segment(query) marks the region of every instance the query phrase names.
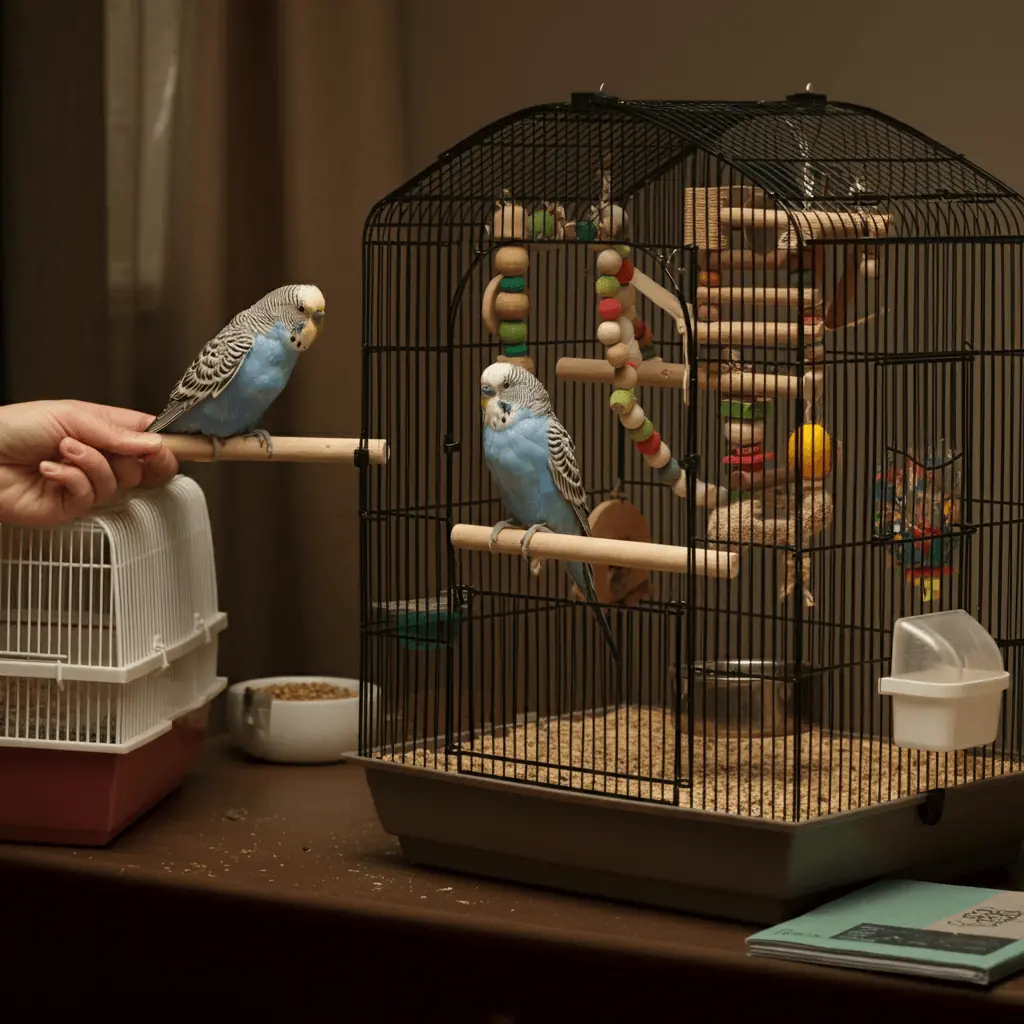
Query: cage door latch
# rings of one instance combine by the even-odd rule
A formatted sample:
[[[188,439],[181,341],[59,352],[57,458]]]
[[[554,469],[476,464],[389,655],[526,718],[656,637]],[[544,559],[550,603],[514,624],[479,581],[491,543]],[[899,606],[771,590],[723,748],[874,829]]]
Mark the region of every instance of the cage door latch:
[[[195,612],[193,617],[194,625],[194,631],[197,633],[202,633],[206,643],[210,642],[211,636],[209,627],[204,617],[199,612]]]
[[[154,653],[158,653],[161,657],[161,670],[166,670],[170,667],[170,662],[166,652],[166,647],[162,639],[162,635],[157,633],[154,637],[152,646]]]

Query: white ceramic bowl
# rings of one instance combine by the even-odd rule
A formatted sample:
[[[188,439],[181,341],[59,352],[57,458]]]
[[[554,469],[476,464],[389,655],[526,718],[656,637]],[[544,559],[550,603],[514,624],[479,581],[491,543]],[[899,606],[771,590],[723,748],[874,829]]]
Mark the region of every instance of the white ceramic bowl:
[[[355,752],[358,746],[359,705],[357,680],[336,677],[293,675],[246,680],[231,685],[228,690],[228,726],[233,742],[252,757],[272,762],[298,764],[323,764],[337,762],[346,754]],[[257,698],[246,713],[245,694],[247,689],[261,690],[276,684],[322,682],[353,692],[351,697],[306,701]],[[376,704],[377,687],[371,687],[370,721]]]

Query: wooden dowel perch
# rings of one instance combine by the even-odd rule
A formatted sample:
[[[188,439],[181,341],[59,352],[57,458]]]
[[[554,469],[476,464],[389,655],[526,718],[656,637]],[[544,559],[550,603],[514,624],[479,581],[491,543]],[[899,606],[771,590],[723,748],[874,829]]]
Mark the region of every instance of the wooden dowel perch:
[[[165,447],[173,453],[179,461],[190,462],[239,461],[314,462],[355,464],[355,452],[360,448],[360,438],[304,437],[281,436],[272,438],[272,453],[255,437],[237,437],[224,440],[216,457],[212,442],[201,435],[160,434]],[[389,460],[389,450],[385,439],[368,439],[365,444],[370,464],[383,465]]]
[[[789,271],[799,267],[799,253],[785,249],[764,253],[741,249],[739,250],[698,251],[698,263],[702,270],[736,270],[734,269]]]
[[[796,399],[804,393],[804,386],[799,376],[736,370],[721,374],[698,368],[698,385],[705,390],[716,390],[722,395],[749,400],[763,398],[784,399]]]
[[[817,306],[821,299],[817,290],[795,287],[715,286],[699,286],[697,290],[697,302],[703,304],[718,304],[729,303],[760,306],[798,305]]]
[[[719,374],[713,364],[697,366],[698,387],[748,399],[769,397],[778,398],[799,398],[805,389],[799,377],[792,375],[732,370]],[[615,370],[605,360],[568,357],[561,357],[556,364],[556,376],[563,380],[605,384],[613,382]],[[637,387],[670,387],[681,388],[689,386],[684,364],[651,360],[637,365]]]
[[[696,337],[699,342],[710,345],[735,345],[796,346],[802,334],[805,341],[820,341],[824,336],[825,330],[823,322],[802,325],[798,323],[767,321],[720,321],[711,323],[697,323],[696,328]]]
[[[852,237],[877,236],[886,234],[891,216],[886,214],[825,211],[788,211],[763,209],[726,207],[719,210],[719,222],[726,227],[744,227],[785,230],[793,225],[805,239],[828,237]]]
[[[695,549],[692,568],[689,547],[539,532],[532,538],[528,549],[531,558],[544,559],[548,558],[668,572],[685,573],[692,571],[699,575],[720,578],[735,578],[739,572],[739,553],[700,548]],[[452,528],[451,540],[454,547],[463,550],[487,551],[492,528],[488,526],[460,524]],[[499,533],[493,553],[522,557],[521,543],[526,531],[508,528]]]
[[[562,379],[581,382],[609,384],[613,382],[616,370],[605,359],[589,358],[561,357],[556,364],[556,376]],[[685,371],[685,365],[680,363],[670,363],[652,359],[639,363],[636,368],[637,386],[648,387],[671,387],[680,388],[688,386],[689,381]]]

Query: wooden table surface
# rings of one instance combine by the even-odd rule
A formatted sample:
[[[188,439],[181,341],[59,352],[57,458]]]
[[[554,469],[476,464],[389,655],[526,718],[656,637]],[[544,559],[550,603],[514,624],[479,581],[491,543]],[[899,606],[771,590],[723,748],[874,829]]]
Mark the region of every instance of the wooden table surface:
[[[1024,1018],[1024,977],[985,990],[749,958],[742,942],[755,928],[431,871],[404,863],[396,840],[381,830],[362,772],[357,766],[287,767],[250,763],[219,738],[210,741],[199,769],[166,801],[104,850],[0,845],[5,952],[0,969],[6,992],[23,991],[27,1007],[96,1005],[88,992],[123,999],[134,990],[195,1009],[195,998],[244,1011],[257,1021],[277,999],[294,1011],[306,1006],[378,1006],[383,1021],[408,1013],[444,1021],[618,1019],[624,1013],[644,1021],[671,999],[675,1016],[700,992],[716,994],[730,1011],[776,1005],[793,1021],[851,1011],[968,1013],[973,1021]],[[968,881],[1020,888],[1024,869]]]

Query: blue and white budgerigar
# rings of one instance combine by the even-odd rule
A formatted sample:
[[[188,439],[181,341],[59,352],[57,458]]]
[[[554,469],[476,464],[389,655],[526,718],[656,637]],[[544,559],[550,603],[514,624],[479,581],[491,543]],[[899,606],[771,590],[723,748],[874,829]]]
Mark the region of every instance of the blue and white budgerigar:
[[[490,538],[491,549],[503,529],[514,526],[526,529],[522,544],[523,556],[529,558],[529,544],[536,531],[590,536],[589,511],[572,438],[554,413],[548,393],[537,377],[521,366],[496,362],[482,372],[480,384],[484,431],[483,448],[486,462],[509,518],[494,525]],[[567,570],[578,588],[589,603],[617,662],[620,656],[605,611],[597,605],[593,569],[588,563],[566,562]]]
[[[320,288],[310,284],[280,286],[237,315],[213,338],[208,341],[171,392],[166,406],[149,427],[147,431],[204,435],[212,441],[215,457],[223,440],[234,436],[256,436],[272,454],[272,442],[269,434],[257,426],[262,417],[287,384],[299,355],[311,347],[321,330],[326,304]]]

